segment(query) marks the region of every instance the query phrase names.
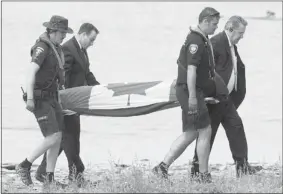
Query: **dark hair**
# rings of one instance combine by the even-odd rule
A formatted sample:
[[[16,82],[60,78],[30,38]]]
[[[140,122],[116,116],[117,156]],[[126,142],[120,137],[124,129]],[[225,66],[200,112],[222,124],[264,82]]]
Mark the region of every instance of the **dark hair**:
[[[86,32],[87,36],[88,35],[92,32],[90,31],[94,31],[93,30],[97,33],[95,34],[99,34],[99,32],[97,28],[93,25],[89,23],[85,23],[81,25],[79,30],[78,34],[80,34],[84,32]]]
[[[219,19],[220,17],[220,13],[218,11],[211,7],[207,7],[203,9],[199,15],[199,23],[200,23],[205,19],[207,19],[209,21],[213,20],[215,18]]]

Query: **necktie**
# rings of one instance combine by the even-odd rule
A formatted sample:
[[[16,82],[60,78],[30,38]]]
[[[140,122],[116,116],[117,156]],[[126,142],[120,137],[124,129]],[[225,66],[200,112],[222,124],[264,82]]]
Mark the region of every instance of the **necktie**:
[[[81,50],[83,54],[84,58],[87,63],[88,60],[88,56],[87,58],[86,50],[82,48]]]
[[[232,44],[230,48],[231,49],[232,59],[233,66],[234,72],[235,81],[234,86],[235,91],[237,91],[237,60],[234,47]]]

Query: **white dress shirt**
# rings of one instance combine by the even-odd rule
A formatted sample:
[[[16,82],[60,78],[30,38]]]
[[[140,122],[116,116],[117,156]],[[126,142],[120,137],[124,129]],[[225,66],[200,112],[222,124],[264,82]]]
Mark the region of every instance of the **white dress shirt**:
[[[237,90],[237,58],[235,52],[234,45],[232,45],[228,35],[227,34],[225,30],[225,33],[228,39],[230,49],[231,53],[232,62],[233,66],[232,72],[228,83],[227,87],[229,91],[229,95],[233,90],[233,89]]]

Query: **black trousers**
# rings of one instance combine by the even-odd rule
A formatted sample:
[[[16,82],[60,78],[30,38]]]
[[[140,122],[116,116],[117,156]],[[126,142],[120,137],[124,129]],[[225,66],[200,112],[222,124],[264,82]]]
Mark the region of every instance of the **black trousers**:
[[[227,101],[216,104],[207,104],[211,122],[212,132],[210,144],[210,150],[212,148],[216,134],[220,124],[220,122],[225,130],[228,139],[230,148],[234,161],[241,161],[247,160],[248,150],[247,142],[243,125],[242,120],[239,115],[233,103],[230,98]],[[195,147],[195,152],[194,156],[193,163],[198,163],[198,158],[196,149]]]
[[[73,173],[73,170],[75,170],[77,174],[83,172],[85,168],[83,163],[80,157],[80,116],[76,114],[74,115],[65,115],[64,118],[64,122],[65,126],[63,131],[62,132],[62,139],[61,146],[59,152],[59,156],[64,149],[64,151],[68,161],[69,173]],[[41,170],[42,169],[46,169],[46,152],[40,165]]]

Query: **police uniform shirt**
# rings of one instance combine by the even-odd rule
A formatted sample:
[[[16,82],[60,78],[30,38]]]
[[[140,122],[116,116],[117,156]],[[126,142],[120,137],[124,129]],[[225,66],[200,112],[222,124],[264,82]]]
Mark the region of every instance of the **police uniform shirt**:
[[[177,83],[180,84],[187,84],[187,69],[188,65],[193,65],[197,67],[196,72],[197,76],[196,77],[196,87],[202,89],[203,92],[208,96],[212,95],[215,91],[215,86],[214,82],[210,79],[210,68],[209,61],[208,46],[203,37],[197,33],[195,32],[190,32],[187,37],[185,42],[182,47],[180,53],[178,60],[178,72]]]
[[[209,73],[210,69],[209,62],[209,55],[207,50],[208,48],[205,41],[204,42],[204,38],[197,34],[192,32],[188,41],[188,43],[186,55],[186,65],[192,65],[197,67],[196,74],[197,74],[196,81],[196,86],[203,89],[203,87],[207,84],[207,80],[208,80],[210,76]]]
[[[196,36],[191,36],[192,38],[188,40],[187,56],[186,55],[187,61],[187,65],[193,65],[197,67],[201,64],[203,53],[204,55],[205,49],[205,44],[203,40],[199,35],[194,35]]]
[[[47,56],[48,55],[48,51],[49,51],[48,45],[46,45],[46,44],[42,42],[38,42],[36,46],[33,51],[32,58],[32,62],[34,62],[40,66],[44,63],[43,62]]]
[[[56,91],[57,89],[57,82],[55,79],[58,66],[58,62],[56,57],[51,48],[45,43],[40,41],[41,42],[37,42],[32,51],[32,60],[30,60],[40,66],[40,68],[36,74],[35,81],[35,85],[34,89],[46,89],[52,91]]]

